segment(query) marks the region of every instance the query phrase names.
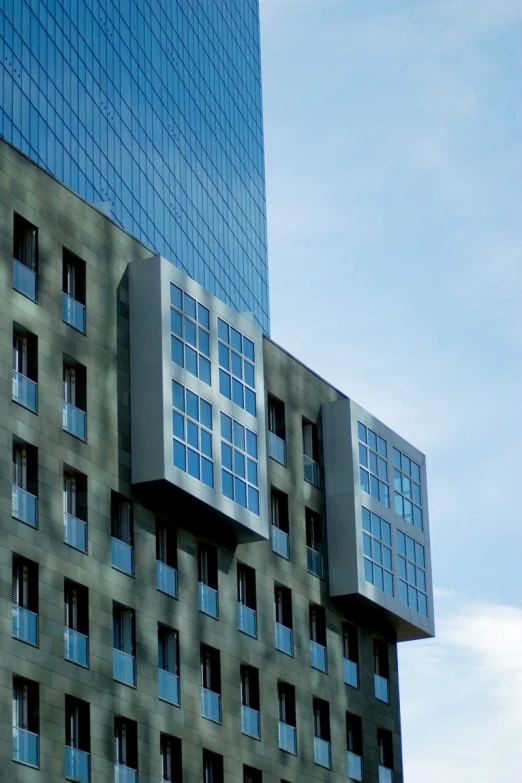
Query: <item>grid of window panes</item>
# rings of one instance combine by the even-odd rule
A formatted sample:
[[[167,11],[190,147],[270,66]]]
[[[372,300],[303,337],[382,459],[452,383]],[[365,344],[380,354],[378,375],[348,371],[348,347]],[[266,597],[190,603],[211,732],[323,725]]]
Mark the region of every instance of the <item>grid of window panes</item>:
[[[421,485],[420,466],[414,461],[395,447],[393,447],[393,469],[394,503],[395,513],[421,530],[423,529],[423,520],[421,504]]]
[[[393,584],[391,526],[387,521],[363,506],[362,511],[364,566],[365,580],[389,595],[394,596]]]
[[[423,615],[428,617],[426,586],[425,553],[424,546],[398,529],[397,536],[399,575],[399,597],[401,602]]]
[[[171,357],[174,362],[210,386],[211,382],[210,339],[210,315],[208,309],[172,282],[170,286],[171,348]]]
[[[165,257],[238,312],[253,311],[256,325],[268,332],[269,324],[265,189],[260,66],[259,5],[255,0],[199,2],[183,0],[12,0],[0,3],[0,135],[90,202],[111,202],[111,216],[136,238]]]
[[[358,426],[360,477],[360,485],[362,490],[385,506],[389,508],[389,491],[387,457],[387,441],[358,420]]]
[[[255,366],[255,347],[252,341],[222,319],[218,318],[218,332],[219,386],[220,393],[251,414],[256,417]]]
[[[221,413],[221,450],[222,472],[222,491],[224,495],[255,514],[259,515],[259,484],[258,441],[257,434],[245,427],[239,422],[222,412]]]
[[[212,443],[212,405],[173,379],[172,388],[173,465],[210,487],[214,487]]]

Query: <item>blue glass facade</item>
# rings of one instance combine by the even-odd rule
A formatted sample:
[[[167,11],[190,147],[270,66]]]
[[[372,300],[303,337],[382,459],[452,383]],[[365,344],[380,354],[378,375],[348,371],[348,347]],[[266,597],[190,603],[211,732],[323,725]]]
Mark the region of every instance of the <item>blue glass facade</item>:
[[[254,312],[256,324],[268,332],[269,316],[258,0],[2,0],[0,7],[0,135],[90,202],[112,202],[112,217],[129,232],[167,258],[234,309]]]

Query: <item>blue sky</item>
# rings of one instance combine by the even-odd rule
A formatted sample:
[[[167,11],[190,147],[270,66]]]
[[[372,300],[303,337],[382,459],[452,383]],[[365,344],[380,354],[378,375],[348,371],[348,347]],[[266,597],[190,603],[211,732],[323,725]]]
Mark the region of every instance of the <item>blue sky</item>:
[[[522,447],[522,0],[261,0],[272,338],[427,453],[436,609],[437,639],[400,645],[405,783],[511,782],[522,779],[522,523],[518,491]]]

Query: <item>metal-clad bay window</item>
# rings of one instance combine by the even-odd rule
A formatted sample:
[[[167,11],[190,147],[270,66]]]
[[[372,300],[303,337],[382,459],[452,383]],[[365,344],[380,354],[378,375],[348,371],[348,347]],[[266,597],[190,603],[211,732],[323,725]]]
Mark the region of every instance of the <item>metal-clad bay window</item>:
[[[389,490],[387,456],[387,441],[358,420],[360,479],[361,490],[365,492],[385,506],[389,508]]]
[[[224,495],[255,514],[259,516],[259,477],[258,454],[258,441],[257,434],[245,427],[239,422],[222,412],[220,416],[221,430],[222,489]]]
[[[392,558],[391,525],[387,521],[363,506],[362,511],[364,566],[365,580],[390,596],[394,595],[393,583]]]
[[[210,339],[210,315],[208,309],[172,282],[170,286],[171,320],[171,360],[210,386],[211,382]]]
[[[172,399],[173,409],[172,416],[173,438],[173,465],[183,471],[212,488],[214,483],[212,443],[212,405],[173,379],[172,384]]]
[[[255,347],[252,341],[220,318],[218,318],[218,331],[219,389],[221,394],[252,415],[256,417],[255,364]]]

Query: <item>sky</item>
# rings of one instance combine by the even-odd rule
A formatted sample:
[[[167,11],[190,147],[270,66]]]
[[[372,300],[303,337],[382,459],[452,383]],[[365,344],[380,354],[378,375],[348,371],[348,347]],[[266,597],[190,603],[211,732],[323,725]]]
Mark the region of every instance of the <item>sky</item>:
[[[522,513],[517,494],[522,447],[522,0],[261,0],[261,21],[272,338],[427,454],[437,638],[399,645],[405,783],[513,783],[522,777]]]

